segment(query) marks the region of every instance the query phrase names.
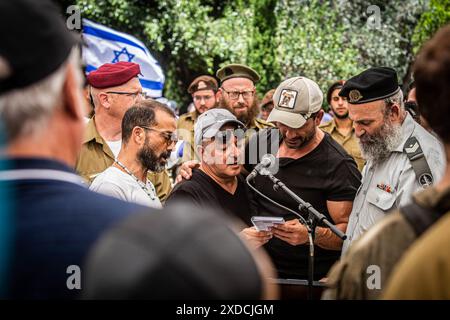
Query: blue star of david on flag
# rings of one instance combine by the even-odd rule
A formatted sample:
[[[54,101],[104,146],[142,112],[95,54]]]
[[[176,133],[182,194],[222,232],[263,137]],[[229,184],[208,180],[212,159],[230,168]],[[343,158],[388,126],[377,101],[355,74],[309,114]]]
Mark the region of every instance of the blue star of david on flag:
[[[116,63],[120,61],[131,62],[139,64],[141,69],[141,73],[138,77],[140,81],[144,92],[149,96],[154,98],[158,98],[162,96],[165,78],[161,67],[158,62],[142,42],[136,38],[132,36],[93,22],[83,18],[83,38],[86,44],[83,48],[83,60],[86,65],[86,72],[88,73],[96,69],[104,63]]]
[[[126,47],[123,47],[121,51],[113,50],[114,52],[115,57],[112,61],[112,63],[116,63],[120,61],[120,57],[122,54],[127,56],[128,62],[132,62],[132,60],[135,56],[134,54],[130,54],[127,49]]]

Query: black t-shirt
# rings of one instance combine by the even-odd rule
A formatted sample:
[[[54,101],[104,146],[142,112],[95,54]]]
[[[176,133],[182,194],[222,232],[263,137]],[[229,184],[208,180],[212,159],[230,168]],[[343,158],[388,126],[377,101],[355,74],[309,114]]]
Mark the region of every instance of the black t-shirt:
[[[219,207],[232,217],[236,217],[242,220],[246,225],[250,226],[251,222],[251,202],[249,198],[249,194],[246,183],[242,176],[238,175],[238,185],[233,195],[225,190],[210,177],[200,169],[194,169],[190,180],[184,180],[176,185],[166,201],[166,204],[177,201],[183,201],[191,203],[200,207]]]
[[[299,159],[285,158],[279,158],[279,168],[275,176],[279,179],[289,188],[305,201],[310,203],[314,208],[327,217],[330,222],[334,223],[327,209],[326,201],[353,201],[360,184],[361,176],[356,164],[352,157],[334,140],[326,132],[324,138],[314,150]],[[281,278],[307,278],[309,249],[307,244],[294,246],[274,237],[265,246],[275,265]],[[274,192],[273,183],[266,177],[258,175],[253,182],[256,188],[270,198],[299,213],[298,204],[281,190]],[[340,258],[340,251],[328,250],[315,246],[314,280],[325,277],[332,264]],[[296,218],[294,214],[286,213],[280,208],[258,195],[254,195],[255,206],[258,215],[271,216],[281,216],[288,220]],[[267,139],[268,146],[267,150],[271,150],[271,143],[275,143],[272,134],[276,129],[262,131],[252,137],[260,146],[261,139]],[[253,169],[254,165],[246,164],[246,168],[249,172]],[[259,150],[259,160],[264,153]],[[276,148],[271,152],[275,155],[278,150]],[[247,157],[249,148],[247,144],[246,155]],[[250,141],[251,145],[255,141]]]

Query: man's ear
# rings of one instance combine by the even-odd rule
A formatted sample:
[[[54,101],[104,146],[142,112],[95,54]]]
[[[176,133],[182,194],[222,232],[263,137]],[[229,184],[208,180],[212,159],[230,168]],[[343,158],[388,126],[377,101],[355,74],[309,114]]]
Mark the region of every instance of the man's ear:
[[[203,155],[204,149],[202,145],[196,145],[194,149],[200,160],[201,162]]]
[[[67,71],[66,76],[63,87],[63,92],[64,112],[74,119],[79,119],[86,115],[87,115],[87,106],[84,99],[81,98],[83,93],[78,80],[77,79],[76,71],[73,66],[70,62],[67,66]]]
[[[391,109],[391,111],[389,116],[391,121],[398,121],[401,117],[401,109],[399,105],[395,104],[394,104],[390,107]]]
[[[219,88],[215,95],[216,101],[216,103],[219,103],[220,99],[221,101],[222,95],[222,88]]]
[[[97,97],[98,100],[100,105],[105,108],[108,109],[110,108],[111,104],[111,102],[107,93],[103,92],[98,92]]]
[[[133,128],[132,133],[132,138],[136,144],[140,146],[144,145],[145,141],[146,133],[144,129],[140,127],[137,126]]]
[[[319,126],[321,122],[324,115],[324,111],[321,109],[318,113],[315,119],[314,119],[316,127],[317,126]]]

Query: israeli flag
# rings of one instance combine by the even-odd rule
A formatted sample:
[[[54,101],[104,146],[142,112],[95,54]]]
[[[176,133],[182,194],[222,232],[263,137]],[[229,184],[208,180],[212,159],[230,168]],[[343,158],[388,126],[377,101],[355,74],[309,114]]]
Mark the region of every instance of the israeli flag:
[[[138,76],[145,93],[149,96],[155,98],[161,97],[165,78],[162,70],[159,64],[153,57],[143,43],[134,37],[93,22],[87,19],[83,19],[83,38],[87,46],[83,50],[83,60],[86,65],[86,72],[89,73],[105,63],[115,63],[121,61],[133,62],[140,65],[142,76]]]

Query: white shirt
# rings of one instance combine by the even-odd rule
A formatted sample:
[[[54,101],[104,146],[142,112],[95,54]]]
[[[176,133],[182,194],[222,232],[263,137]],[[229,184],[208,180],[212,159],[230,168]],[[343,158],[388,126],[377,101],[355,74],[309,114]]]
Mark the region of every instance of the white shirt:
[[[106,141],[107,144],[111,150],[116,160],[120,151],[122,140],[118,140],[116,141]]]
[[[111,166],[97,176],[93,181],[89,188],[93,191],[114,197],[125,201],[137,203],[146,206],[161,209],[162,205],[156,193],[154,186],[150,181],[146,180],[146,187],[150,194],[150,196],[145,192],[141,186],[133,177],[126,173],[115,167]]]
[[[346,232],[348,238],[343,242],[342,256],[349,247],[351,243],[357,239],[366,231],[382,218],[390,211],[401,207],[410,202],[412,198],[412,194],[423,189],[418,182],[410,161],[403,149],[406,142],[410,136],[416,137],[422,149],[434,179],[434,183],[438,182],[443,176],[446,162],[445,153],[442,145],[439,140],[414,121],[408,113],[401,127],[402,135],[402,141],[396,150],[392,151],[388,159],[380,163],[374,163],[368,160],[362,172],[362,183],[356,195]]]

